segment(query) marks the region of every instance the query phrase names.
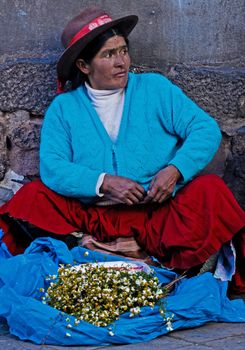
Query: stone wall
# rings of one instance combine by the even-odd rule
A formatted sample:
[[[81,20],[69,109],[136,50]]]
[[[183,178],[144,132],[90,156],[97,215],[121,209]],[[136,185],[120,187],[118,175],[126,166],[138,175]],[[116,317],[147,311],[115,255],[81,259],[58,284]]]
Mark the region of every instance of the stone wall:
[[[223,142],[215,158],[205,171],[220,174],[231,188],[239,202],[245,207],[245,54],[245,33],[244,29],[245,13],[245,2],[241,0],[217,0],[197,1],[193,0],[131,1],[85,1],[71,0],[33,1],[2,0],[0,12],[0,31],[4,33],[0,50],[0,203],[9,199],[24,182],[39,176],[39,152],[40,130],[45,110],[55,95],[56,87],[55,63],[61,51],[59,37],[65,22],[82,8],[90,4],[100,4],[115,16],[134,13],[139,15],[140,21],[130,37],[133,71],[157,71],[166,76],[185,91],[195,101],[218,121],[223,135]]]

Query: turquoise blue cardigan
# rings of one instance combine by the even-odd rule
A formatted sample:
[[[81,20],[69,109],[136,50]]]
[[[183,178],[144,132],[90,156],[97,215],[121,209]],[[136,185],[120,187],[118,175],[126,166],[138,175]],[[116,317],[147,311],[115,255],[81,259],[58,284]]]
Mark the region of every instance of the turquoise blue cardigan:
[[[85,87],[81,86],[75,90],[57,96],[51,104],[45,116],[41,134],[40,161],[40,172],[42,181],[51,189],[63,195],[76,198],[86,203],[93,202],[96,198],[96,185],[99,175],[103,172],[127,177],[137,182],[147,190],[154,175],[161,169],[171,164],[177,167],[182,175],[182,180],[176,185],[176,190],[192,179],[196,175],[210,162],[217,150],[221,139],[221,134],[215,121],[192,101],[176,86],[160,74],[150,73],[136,74],[130,73],[125,93],[125,103],[118,137],[116,143],[112,142],[90,101]]]

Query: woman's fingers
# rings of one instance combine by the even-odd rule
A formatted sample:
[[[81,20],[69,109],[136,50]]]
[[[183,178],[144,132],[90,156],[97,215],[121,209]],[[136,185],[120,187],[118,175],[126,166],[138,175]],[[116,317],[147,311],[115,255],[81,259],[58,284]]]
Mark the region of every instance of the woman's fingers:
[[[136,188],[131,192],[137,199],[141,200],[143,199],[145,194],[145,190],[141,187],[142,188]]]
[[[103,193],[114,198],[120,203],[124,203],[130,205],[136,204],[140,202],[143,198],[145,193],[144,188],[134,181],[130,179],[118,176],[117,176],[106,174],[103,183],[101,187]]]
[[[159,171],[153,179],[150,185],[149,190],[145,199],[144,203],[151,202],[161,203],[165,200],[170,197],[174,189],[176,183],[180,177],[180,173],[177,168],[171,165],[169,165],[169,166]]]

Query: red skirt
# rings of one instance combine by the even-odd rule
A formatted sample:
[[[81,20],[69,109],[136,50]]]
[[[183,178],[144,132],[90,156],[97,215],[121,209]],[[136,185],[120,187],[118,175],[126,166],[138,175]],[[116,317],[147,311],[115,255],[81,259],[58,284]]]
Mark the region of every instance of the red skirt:
[[[4,219],[4,213],[14,218],[29,222],[39,228],[60,235],[66,235],[75,231],[92,234],[98,241],[109,242],[119,237],[134,237],[138,243],[148,254],[156,257],[166,266],[183,270],[202,264],[212,255],[218,251],[223,244],[233,239],[237,252],[237,272],[233,280],[237,292],[245,293],[244,263],[245,259],[245,213],[239,205],[231,192],[222,180],[217,175],[204,175],[198,177],[181,189],[174,198],[160,205],[153,204],[132,206],[120,205],[104,207],[85,205],[75,199],[63,197],[49,189],[40,181],[34,181],[22,187],[11,200],[0,208],[0,226],[4,232],[3,240],[14,255],[23,251],[23,247],[16,245],[15,234]]]

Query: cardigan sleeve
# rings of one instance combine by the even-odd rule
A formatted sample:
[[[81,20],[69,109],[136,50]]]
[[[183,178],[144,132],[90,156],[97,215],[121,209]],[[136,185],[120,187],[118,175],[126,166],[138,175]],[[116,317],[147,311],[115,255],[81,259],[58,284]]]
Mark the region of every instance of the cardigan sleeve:
[[[93,200],[96,195],[96,185],[101,171],[94,170],[80,164],[76,164],[73,160],[73,152],[69,125],[63,117],[61,108],[56,98],[50,106],[45,116],[41,133],[40,158],[40,171],[41,179],[45,185],[61,195],[78,198],[82,201],[87,202]]]
[[[165,110],[164,119],[167,115],[167,121],[169,132],[178,136],[180,140],[180,146],[173,156],[169,163],[177,167],[182,175],[184,184],[189,181],[202,170],[213,158],[220,144],[221,138],[221,133],[217,122],[188,97],[184,93],[181,89],[169,82],[167,104],[164,109]]]

